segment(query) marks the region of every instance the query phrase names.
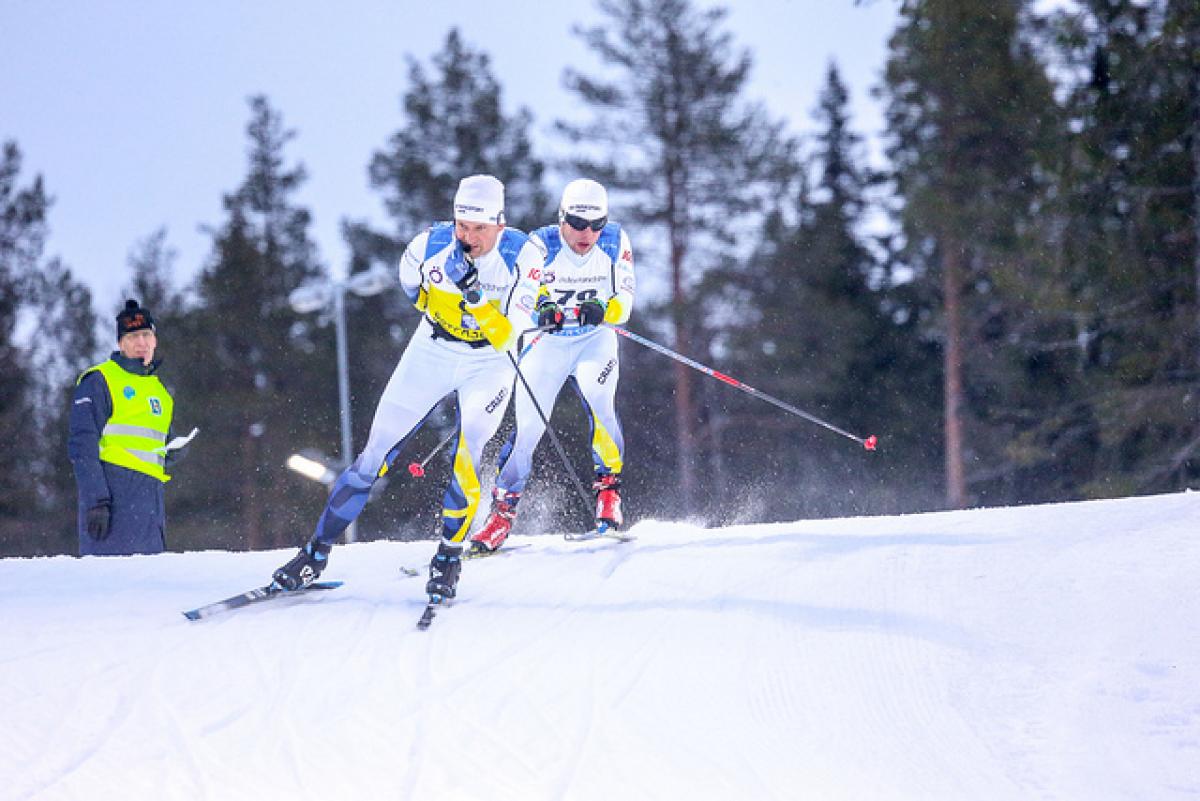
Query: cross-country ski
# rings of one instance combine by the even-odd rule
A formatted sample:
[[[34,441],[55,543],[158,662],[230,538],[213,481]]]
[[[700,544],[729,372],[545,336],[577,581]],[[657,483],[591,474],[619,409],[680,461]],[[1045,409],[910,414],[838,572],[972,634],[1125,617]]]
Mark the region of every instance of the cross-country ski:
[[[297,597],[311,591],[335,589],[343,585],[341,581],[319,581],[297,590],[287,591],[274,584],[253,589],[210,604],[186,611],[181,614],[190,620],[198,620],[268,600]]]

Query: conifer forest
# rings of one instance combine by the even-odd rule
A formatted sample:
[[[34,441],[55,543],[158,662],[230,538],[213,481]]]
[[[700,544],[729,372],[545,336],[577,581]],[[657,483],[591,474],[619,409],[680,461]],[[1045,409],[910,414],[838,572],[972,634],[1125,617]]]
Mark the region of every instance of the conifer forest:
[[[875,94],[884,111],[883,158],[871,162],[836,60],[810,105],[817,133],[800,136],[746,90],[754,55],[730,33],[724,9],[684,0],[602,0],[581,8],[576,36],[607,68],[558,75],[577,101],[573,119],[546,120],[509,103],[486,50],[451,26],[438,53],[396,76],[396,127],[361,164],[390,219],[387,226],[345,219],[350,273],[394,271],[406,243],[434,221],[447,219],[460,177],[491,172],[505,183],[508,224],[526,231],[554,222],[563,182],[582,175],[602,182],[635,251],[640,293],[628,329],[858,437],[878,436],[877,451],[630,340],[622,340],[618,402],[627,450],[623,492],[627,519],[684,519],[716,525],[1051,502],[1169,492],[1200,486],[1200,5],[1194,0],[1084,0],[1056,9],[1026,0],[902,0]],[[327,489],[284,466],[300,449],[341,456],[334,316],[294,310],[288,296],[301,286],[348,272],[319,251],[296,193],[307,179],[302,138],[273,98],[258,94],[225,126],[245,136],[244,172],[229,175],[220,218],[202,221],[212,244],[202,264],[178,265],[166,230],[147,231],[112,280],[155,314],[164,381],[175,397],[176,434],[202,430],[166,488],[169,550],[279,548],[304,543],[325,503]],[[76,553],[76,490],[65,441],[72,394],[79,372],[109,356],[116,308],[99,308],[74,266],[53,255],[56,187],[26,167],[21,141],[0,141],[0,484],[0,556]],[[434,410],[376,489],[358,524],[358,539],[433,537],[450,466],[445,449],[428,461],[423,479],[408,474],[457,424],[451,397]],[[420,317],[397,285],[371,297],[345,295],[354,448],[363,447],[377,399]],[[544,439],[536,454],[523,533],[578,528],[584,515],[555,449]],[[551,418],[576,471],[590,481],[589,426],[574,393],[562,393]],[[542,153],[534,124],[558,138]],[[511,413],[488,452],[493,457],[511,427]]]

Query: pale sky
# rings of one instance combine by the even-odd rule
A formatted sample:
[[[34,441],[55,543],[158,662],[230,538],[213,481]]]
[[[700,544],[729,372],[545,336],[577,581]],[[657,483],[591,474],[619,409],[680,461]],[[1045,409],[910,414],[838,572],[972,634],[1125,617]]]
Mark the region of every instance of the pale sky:
[[[120,287],[129,282],[128,256],[138,242],[166,225],[169,245],[178,251],[174,277],[179,286],[191,281],[209,254],[211,239],[199,229],[223,222],[222,196],[236,188],[246,174],[248,96],[263,93],[297,136],[285,151],[289,166],[302,161],[310,178],[296,197],[315,217],[311,232],[331,273],[344,274],[348,253],[338,230],[342,218],[366,219],[390,229],[366,172],[370,158],[403,123],[399,102],[407,86],[406,54],[425,63],[453,25],[460,27],[466,43],[489,53],[508,114],[525,105],[535,113],[534,139],[542,153],[561,145],[550,131],[554,119],[590,118],[561,86],[563,69],[568,63],[595,74],[598,62],[570,31],[574,22],[588,27],[601,21],[593,2],[484,4],[457,0],[431,2],[356,0],[333,3],[304,0],[207,0],[198,3],[144,0],[0,0],[0,141],[16,140],[24,156],[21,185],[41,173],[53,198],[47,256],[59,256],[93,289],[101,317],[116,309]],[[830,61],[836,61],[850,90],[854,129],[873,137],[882,128],[882,110],[867,92],[879,83],[896,14],[895,0],[744,0],[728,4],[727,30],[755,58],[748,99],[761,101],[796,134],[814,131],[812,113]]]

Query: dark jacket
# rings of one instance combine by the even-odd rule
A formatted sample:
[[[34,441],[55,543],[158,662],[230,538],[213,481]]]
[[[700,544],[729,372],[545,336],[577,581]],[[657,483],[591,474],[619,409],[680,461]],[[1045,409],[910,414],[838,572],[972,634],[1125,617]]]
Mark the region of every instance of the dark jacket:
[[[117,555],[163,552],[165,545],[165,515],[163,483],[153,476],[101,461],[99,457],[99,442],[101,433],[112,414],[111,397],[103,374],[94,370],[85,376],[76,387],[70,415],[68,453],[73,466],[78,490],[78,532],[81,555]],[[98,541],[87,532],[86,517],[89,509],[106,503],[112,509],[108,536]],[[154,361],[148,366],[114,352],[110,358],[123,369],[135,375],[151,375],[159,366],[161,361]]]

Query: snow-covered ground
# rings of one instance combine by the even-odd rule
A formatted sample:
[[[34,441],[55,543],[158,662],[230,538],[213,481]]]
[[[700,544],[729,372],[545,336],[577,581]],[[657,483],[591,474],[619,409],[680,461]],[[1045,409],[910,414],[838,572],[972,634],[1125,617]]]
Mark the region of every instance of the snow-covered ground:
[[[705,530],[683,524],[642,522],[636,543],[568,543],[556,537],[516,538],[529,546],[506,557],[466,564],[457,603],[419,633],[423,579],[401,578],[398,567],[425,565],[433,543],[361,543],[335,549],[326,577],[347,582],[338,590],[275,601],[196,623],[178,613],[264,582],[290,552],[169,554],[156,557],[0,560],[0,799],[380,799],[481,800],[613,799],[1178,799],[1200,797],[1200,492],[1135,499],[894,517],[829,520]]]

